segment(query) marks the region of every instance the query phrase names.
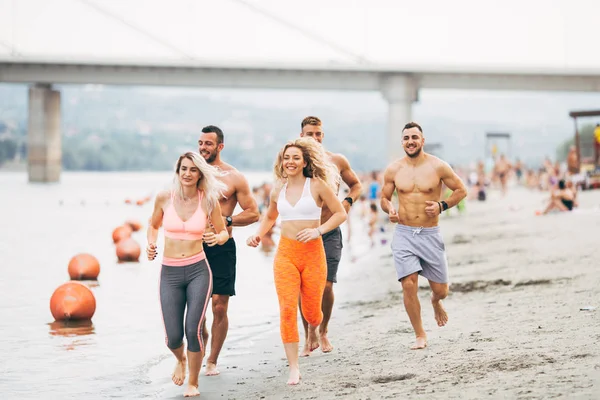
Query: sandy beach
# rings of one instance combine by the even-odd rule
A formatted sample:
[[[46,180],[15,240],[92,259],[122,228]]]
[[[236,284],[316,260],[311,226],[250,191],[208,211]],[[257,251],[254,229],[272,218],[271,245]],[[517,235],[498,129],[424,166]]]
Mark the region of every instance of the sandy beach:
[[[407,397],[420,398],[511,398],[534,399],[561,397],[595,400],[600,383],[600,321],[600,256],[598,237],[600,230],[600,191],[580,193],[580,210],[535,217],[534,211],[541,209],[548,194],[518,189],[512,190],[504,199],[494,192],[486,203],[469,202],[465,216],[444,216],[441,222],[450,266],[451,290],[445,304],[450,320],[446,327],[438,328],[433,318],[427,282],[420,280],[422,313],[429,342],[427,350],[409,351],[414,338],[410,323],[403,307],[400,283],[396,281],[388,244],[380,246],[347,265],[336,286],[336,304],[329,334],[335,349],[329,355],[317,350],[309,357],[301,359],[302,381],[297,387],[286,387],[287,368],[277,326],[255,342],[251,352],[228,359],[222,366],[222,375],[215,378],[202,377],[199,385],[204,399],[390,399]],[[181,397],[180,389],[173,387],[165,375],[162,395],[172,398]],[[171,363],[166,363],[151,374],[166,373]],[[362,228],[356,222],[355,231]]]

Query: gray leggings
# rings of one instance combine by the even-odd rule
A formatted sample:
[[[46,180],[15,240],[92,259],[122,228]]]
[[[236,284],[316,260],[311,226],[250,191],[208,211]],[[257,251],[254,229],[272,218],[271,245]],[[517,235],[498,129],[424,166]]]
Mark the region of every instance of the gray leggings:
[[[185,334],[189,351],[194,352],[204,351],[205,347],[201,333],[202,324],[205,318],[206,311],[212,292],[212,274],[206,259],[187,266],[172,266],[162,265],[160,280],[160,301],[166,335],[166,344],[171,349],[176,349],[182,346],[184,333],[184,313],[187,305],[187,312],[185,316]]]

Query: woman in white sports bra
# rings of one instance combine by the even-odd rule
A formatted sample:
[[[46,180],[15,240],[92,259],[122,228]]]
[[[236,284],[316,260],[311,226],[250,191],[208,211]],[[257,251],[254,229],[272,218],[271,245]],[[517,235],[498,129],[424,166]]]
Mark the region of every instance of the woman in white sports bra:
[[[281,217],[281,235],[274,261],[274,270],[275,284],[280,306],[280,330],[290,369],[288,384],[294,385],[299,383],[300,375],[298,360],[299,340],[297,321],[297,304],[300,296],[302,312],[309,325],[309,334],[314,343],[319,343],[316,330],[322,320],[321,302],[326,282],[327,267],[325,253],[321,236],[337,227],[346,220],[346,212],[334,191],[339,181],[339,173],[336,167],[330,163],[321,145],[311,138],[300,138],[285,145],[278,156],[274,169],[278,184],[272,192],[269,206],[256,234],[248,238],[247,245],[257,247],[262,237],[271,229],[277,218]],[[324,203],[334,214],[326,223],[320,224],[321,208]]]

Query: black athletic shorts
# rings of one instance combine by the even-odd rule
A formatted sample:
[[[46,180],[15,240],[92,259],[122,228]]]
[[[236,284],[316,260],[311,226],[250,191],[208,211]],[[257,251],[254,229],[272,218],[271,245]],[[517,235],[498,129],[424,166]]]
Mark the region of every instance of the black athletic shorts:
[[[212,247],[204,244],[204,249],[213,277],[213,294],[235,296],[236,264],[236,247],[234,239],[230,238],[227,242],[222,245],[216,245]]]

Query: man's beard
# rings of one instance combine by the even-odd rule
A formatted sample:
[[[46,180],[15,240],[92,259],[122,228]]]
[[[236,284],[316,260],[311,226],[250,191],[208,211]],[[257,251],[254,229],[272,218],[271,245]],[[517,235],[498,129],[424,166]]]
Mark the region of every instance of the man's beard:
[[[202,157],[205,159],[208,164],[211,164],[216,159],[217,153],[218,152],[208,153],[208,158],[206,158],[204,154],[201,152]]]
[[[416,152],[412,154],[410,154],[405,150],[406,155],[411,158],[416,158],[420,153],[422,149],[423,148],[418,148]]]

